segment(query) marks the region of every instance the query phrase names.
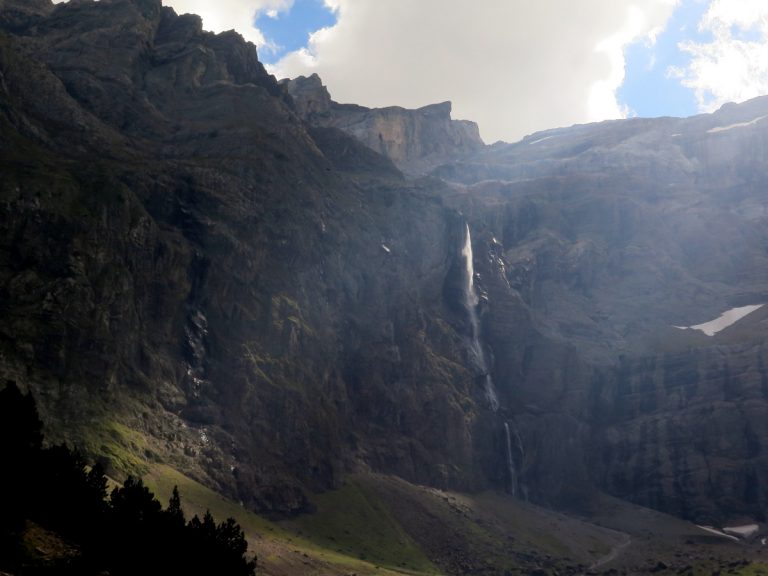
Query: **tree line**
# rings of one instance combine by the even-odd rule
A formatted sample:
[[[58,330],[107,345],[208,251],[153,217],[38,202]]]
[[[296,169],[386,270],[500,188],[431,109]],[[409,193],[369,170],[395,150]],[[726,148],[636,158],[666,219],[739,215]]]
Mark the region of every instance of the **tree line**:
[[[144,574],[164,574],[250,576],[255,575],[256,559],[246,559],[247,545],[242,528],[231,518],[217,524],[209,511],[200,519],[197,515],[187,522],[177,487],[165,509],[140,479],[130,477],[107,496],[107,480],[99,464],[90,468],[80,454],[64,445],[43,448],[42,426],[32,394],[23,394],[12,381],[0,391],[0,544],[0,569],[19,574],[94,575],[107,573],[112,576]],[[49,563],[36,562],[24,539],[31,522],[53,533],[69,544],[77,552]]]

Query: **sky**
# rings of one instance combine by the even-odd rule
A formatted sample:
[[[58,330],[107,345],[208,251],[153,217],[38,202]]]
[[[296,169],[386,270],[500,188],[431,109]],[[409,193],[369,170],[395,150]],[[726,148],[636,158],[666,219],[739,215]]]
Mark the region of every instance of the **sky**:
[[[484,141],[514,141],[539,130],[608,119],[638,116],[686,116],[715,110],[725,102],[742,101],[768,92],[768,0],[216,0],[163,0],[179,13],[192,12],[202,15],[204,28],[217,32],[234,29],[256,44],[260,60],[279,78],[318,73],[336,101],[375,107],[395,105],[413,108],[448,100],[453,102],[453,117],[477,121]]]

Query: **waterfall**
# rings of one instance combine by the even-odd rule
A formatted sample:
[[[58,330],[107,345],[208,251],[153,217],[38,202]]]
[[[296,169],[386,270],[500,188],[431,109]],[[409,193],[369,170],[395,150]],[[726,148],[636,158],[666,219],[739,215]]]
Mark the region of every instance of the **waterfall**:
[[[474,287],[474,279],[473,256],[470,231],[468,226],[465,222],[465,241],[461,252],[465,262],[465,283],[464,287],[465,305],[469,315],[471,332],[471,348],[477,364],[484,378],[485,396],[493,412],[497,411],[499,407],[498,397],[487,363],[484,350],[479,339],[479,320],[477,312],[478,299]]]
[[[516,446],[518,450],[520,458],[519,462],[521,467],[525,461],[525,453],[522,440],[517,426],[513,419],[513,429],[514,435],[516,442]],[[518,485],[522,493],[521,496],[526,502],[528,499],[528,492],[526,483],[522,477],[518,476]]]
[[[461,252],[465,265],[465,273],[463,290],[465,306],[469,315],[471,335],[471,342],[470,346],[477,367],[483,377],[485,397],[492,411],[496,413],[499,408],[499,402],[484,350],[480,340],[480,324],[477,309],[479,300],[475,291],[474,278],[473,255],[470,230],[465,222],[465,234],[464,245]],[[513,419],[511,427],[509,422],[504,421],[505,447],[505,453],[509,492],[514,497],[518,497],[518,491],[523,499],[527,501],[527,490],[525,484],[519,476],[515,461],[515,450],[517,450],[520,466],[524,462],[525,456],[522,440]]]
[[[464,290],[465,298],[465,304],[470,314],[470,319],[472,324],[473,338],[476,337],[478,329],[478,320],[475,308],[478,303],[478,299],[474,289],[474,277],[473,254],[470,231],[468,226],[465,222],[465,239],[463,248],[461,253],[465,261],[465,269],[466,273]]]
[[[515,461],[514,451],[516,448],[519,458],[518,463],[522,468],[525,458],[525,454],[522,440],[514,420],[511,427],[509,421],[504,422],[507,473],[509,478],[509,491],[513,497],[518,497],[518,491],[523,500],[528,500],[527,488],[524,481],[520,476]],[[514,436],[514,446],[513,443],[513,434]]]
[[[515,467],[512,451],[512,443],[510,429],[508,422],[504,422],[504,426],[506,445],[506,456],[507,470],[509,478],[509,482],[510,492],[513,497],[516,497],[517,489],[517,473]]]

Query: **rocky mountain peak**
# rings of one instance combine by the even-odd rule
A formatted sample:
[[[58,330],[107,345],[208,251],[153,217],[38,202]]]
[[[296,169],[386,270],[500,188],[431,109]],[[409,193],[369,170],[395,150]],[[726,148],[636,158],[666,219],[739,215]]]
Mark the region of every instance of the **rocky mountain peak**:
[[[130,0],[140,11],[145,17],[150,18],[156,17],[160,13],[162,9],[162,4],[161,0]]]
[[[451,116],[452,106],[450,102],[432,104],[414,110],[400,107],[372,108],[334,102],[317,73],[307,77],[281,80],[294,102],[295,107],[300,116],[312,125],[338,128],[357,139],[371,149],[389,158],[404,172],[412,174],[424,174],[434,167],[453,160],[480,149],[484,146],[476,122],[453,120]]]
[[[286,87],[289,94],[292,98],[297,111],[301,117],[311,121],[319,116],[328,115],[331,109],[332,101],[328,91],[317,74],[315,73],[307,77],[302,76],[292,79],[284,79],[280,81],[280,84]]]
[[[44,118],[42,132],[54,125],[59,127],[52,136],[66,139],[65,132],[80,133],[86,125],[86,138],[74,138],[81,144],[89,139],[100,152],[122,145],[120,134],[158,142],[183,136],[179,118],[195,113],[201,123],[217,124],[219,130],[232,131],[239,121],[214,113],[202,102],[217,95],[216,91],[224,85],[233,85],[283,100],[284,92],[259,62],[255,46],[233,31],[217,34],[203,32],[201,19],[194,15],[178,15],[158,0],[89,0],[79,3],[45,4],[25,6],[13,20],[0,20],[0,27],[18,35],[17,44],[28,60],[42,64],[56,74],[56,80],[37,79],[37,90],[46,93],[50,105],[40,107],[36,115]],[[257,112],[259,96],[254,95],[251,119],[272,117]],[[238,105],[228,107],[228,115],[237,114]],[[70,113],[81,117],[71,122],[67,119]],[[237,98],[245,104],[244,91]],[[104,46],[120,47],[105,52]],[[283,114],[291,113],[281,104]],[[26,79],[19,75],[19,82],[26,83]]]

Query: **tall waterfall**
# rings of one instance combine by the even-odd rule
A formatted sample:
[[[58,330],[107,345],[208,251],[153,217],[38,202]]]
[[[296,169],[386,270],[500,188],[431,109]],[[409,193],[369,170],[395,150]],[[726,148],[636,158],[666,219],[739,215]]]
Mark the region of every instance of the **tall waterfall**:
[[[474,288],[474,279],[473,256],[470,231],[468,226],[465,222],[465,242],[461,253],[465,261],[465,284],[464,288],[465,304],[470,318],[471,336],[471,348],[478,366],[484,378],[485,396],[492,410],[496,412],[499,407],[498,397],[487,363],[485,353],[479,338],[479,319],[477,313],[478,298]]]
[[[513,429],[516,440],[517,447],[520,455],[520,466],[522,467],[525,462],[525,453],[521,436],[517,427],[513,422],[514,429]],[[528,501],[528,488],[525,479],[522,475],[518,475],[518,485],[520,489],[522,498],[526,501]]]
[[[518,464],[522,467],[525,460],[525,454],[521,436],[513,419],[511,426],[509,421],[504,422],[506,465],[509,484],[509,490],[512,496],[521,498],[527,501],[528,497],[527,487],[516,464],[515,455],[516,450],[518,458]]]
[[[504,422],[504,426],[506,445],[506,458],[507,470],[509,478],[509,488],[510,492],[513,497],[517,497],[517,472],[515,466],[512,450],[512,442],[510,428],[508,422]]]

